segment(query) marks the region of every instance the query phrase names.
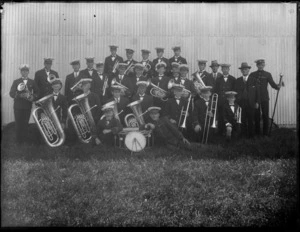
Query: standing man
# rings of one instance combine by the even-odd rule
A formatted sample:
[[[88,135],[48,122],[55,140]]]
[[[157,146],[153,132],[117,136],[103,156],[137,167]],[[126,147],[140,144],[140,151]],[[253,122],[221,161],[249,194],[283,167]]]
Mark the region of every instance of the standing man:
[[[159,63],[164,62],[166,65],[166,69],[165,74],[168,76],[172,75],[171,74],[170,72],[171,68],[169,62],[169,60],[167,58],[163,57],[164,52],[164,48],[155,48],[157,53],[157,58],[153,60],[153,75],[156,76],[158,75],[158,72],[154,69],[156,69],[156,65]]]
[[[187,63],[186,59],[180,56],[181,51],[181,47],[180,46],[176,46],[171,49],[174,51],[174,55],[173,57],[169,59],[169,63],[172,64],[174,62],[181,64],[187,64]]]
[[[16,136],[17,144],[21,144],[25,142],[27,137],[28,127],[32,106],[32,102],[36,100],[39,93],[39,90],[36,83],[32,79],[28,78],[29,70],[29,64],[24,64],[20,66],[21,78],[14,81],[11,87],[9,95],[14,99],[14,112],[16,128]]]
[[[245,61],[241,65],[240,69],[242,73],[241,77],[237,78],[235,86],[235,90],[237,93],[236,103],[242,108],[242,113],[241,122],[242,120],[241,131],[242,135],[247,136],[245,137],[252,138],[254,135],[254,117],[255,109],[257,109],[259,105],[259,98],[257,84],[257,79],[252,76],[249,77],[249,73],[251,68]]]
[[[114,71],[113,69],[116,63],[123,63],[123,59],[122,57],[117,55],[117,50],[118,46],[114,45],[109,45],[110,49],[111,55],[105,58],[104,71],[109,77],[113,74],[113,71],[116,72],[116,68]]]
[[[102,98],[101,93],[101,83],[97,72],[94,68],[94,57],[87,57],[86,60],[87,68],[81,71],[79,77],[77,77],[77,81],[78,81],[83,78],[88,78],[92,80],[90,88],[90,91],[96,94],[97,94],[100,99]]]
[[[57,78],[59,78],[58,73],[55,71],[51,69],[53,58],[44,58],[44,68],[40,70],[38,70],[35,74],[34,80],[37,85],[39,89],[39,94],[38,98],[41,98],[52,93],[52,88],[50,82],[50,76],[54,75]]]
[[[134,50],[129,48],[125,49],[126,51],[126,55],[127,59],[124,63],[128,64],[127,65],[128,68],[130,65],[138,63],[138,62],[133,59]],[[129,69],[126,73],[127,75],[131,75],[133,72],[133,67],[132,65],[130,69],[129,67]]]
[[[194,81],[198,81],[198,77],[196,76],[200,76],[200,77],[206,86],[212,86],[214,85],[214,81],[212,77],[211,77],[207,71],[205,71],[207,61],[205,60],[200,59],[199,61],[198,59],[198,70],[192,74],[193,80]]]
[[[146,49],[143,49],[141,50],[142,54],[142,61],[140,62],[145,68],[144,73],[143,71],[143,75],[148,77],[148,79],[151,79],[153,75],[153,68],[154,70],[153,62],[150,61],[149,58],[150,51]]]
[[[80,91],[71,91],[71,87],[72,87],[76,84],[76,80],[77,78],[80,74],[80,60],[75,60],[73,61],[69,64],[73,66],[72,67],[74,71],[68,75],[66,76],[65,85],[65,89],[64,94],[65,92],[65,96],[67,99],[68,105],[71,105],[72,99],[77,96],[82,92]]]
[[[212,88],[213,86],[212,93],[214,93],[215,83],[217,78],[222,76],[223,75],[219,72],[218,71],[220,65],[218,64],[217,60],[215,60],[211,61],[211,63],[210,68],[212,69],[212,73],[210,73],[210,77],[209,78],[212,82]]]
[[[96,69],[99,81],[99,86],[100,92],[99,90],[100,95],[99,98],[104,100],[102,101],[105,102],[108,98],[108,78],[107,74],[104,74],[104,64],[103,62],[100,62],[96,63]],[[105,87],[104,85],[106,85],[106,89]]]
[[[230,64],[221,64],[222,73],[223,73],[222,77],[217,78],[215,86],[215,91],[218,95],[217,112],[218,127],[219,135],[221,135],[222,136],[225,132],[225,125],[223,113],[224,112],[223,107],[227,100],[225,92],[232,91],[236,88],[235,87],[236,78],[230,75],[229,76]]]
[[[255,131],[258,136],[260,133],[260,122],[261,114],[262,112],[263,126],[263,134],[264,136],[268,136],[269,123],[269,95],[267,87],[269,83],[273,89],[279,90],[281,86],[280,84],[276,84],[273,79],[271,73],[264,71],[265,64],[265,60],[264,59],[260,59],[255,61],[258,70],[250,74],[250,76],[255,78],[258,82],[258,86],[260,98],[260,104],[258,108],[256,109],[255,114]]]
[[[143,76],[143,73],[145,68],[142,64],[138,63],[136,64],[135,64],[133,68],[134,74],[133,74],[129,77],[131,82],[130,88],[131,88],[132,95],[136,94],[138,86],[137,87],[137,82],[142,81],[147,81],[148,79],[148,77],[147,76]]]

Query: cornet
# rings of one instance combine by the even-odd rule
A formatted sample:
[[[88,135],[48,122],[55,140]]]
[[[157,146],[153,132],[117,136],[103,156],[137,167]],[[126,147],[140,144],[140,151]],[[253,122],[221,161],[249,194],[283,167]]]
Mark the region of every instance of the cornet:
[[[118,60],[117,60],[114,65],[112,71],[112,73],[115,73],[117,68],[118,68],[119,62]]]

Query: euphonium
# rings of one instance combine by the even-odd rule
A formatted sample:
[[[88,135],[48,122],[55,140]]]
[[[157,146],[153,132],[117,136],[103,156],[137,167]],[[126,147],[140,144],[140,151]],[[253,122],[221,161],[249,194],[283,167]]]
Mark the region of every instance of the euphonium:
[[[151,88],[150,93],[153,96],[159,98],[163,101],[167,101],[168,99],[166,98],[167,94],[167,92],[161,88],[157,86],[152,83],[148,82],[153,88]]]
[[[88,95],[82,94],[73,99],[78,103],[76,103],[71,105],[68,109],[68,115],[74,127],[76,132],[79,139],[82,143],[89,143],[93,136],[93,132],[95,129],[95,124],[91,111],[92,107],[91,109],[88,102]]]
[[[124,118],[127,127],[138,127],[145,124],[144,118],[143,117],[143,113],[141,108],[141,104],[142,100],[137,100],[127,105],[127,107],[129,107],[132,109],[133,113],[125,115],[125,120]]]
[[[35,102],[36,104],[40,106],[33,110],[32,115],[37,126],[45,141],[50,147],[57,147],[63,144],[65,140],[65,134],[53,107],[52,98],[55,95],[51,94],[46,96]]]

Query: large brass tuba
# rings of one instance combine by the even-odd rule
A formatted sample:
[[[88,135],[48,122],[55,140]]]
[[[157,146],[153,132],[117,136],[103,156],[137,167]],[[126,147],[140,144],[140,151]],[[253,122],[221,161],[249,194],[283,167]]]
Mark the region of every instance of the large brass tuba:
[[[143,116],[143,113],[141,108],[141,104],[142,100],[137,100],[127,105],[128,108],[129,106],[132,110],[134,112],[126,115],[124,120],[127,127],[139,127],[140,125],[144,125],[145,123]]]
[[[46,96],[35,102],[35,103],[40,106],[33,110],[32,115],[36,124],[37,124],[38,128],[39,129],[41,134],[42,134],[45,141],[50,147],[57,147],[63,144],[65,140],[65,134],[57,116],[53,107],[52,99],[54,95],[52,94],[51,94]]]
[[[73,99],[76,103],[71,105],[68,109],[68,114],[76,131],[77,135],[79,139],[82,143],[89,143],[93,136],[93,131],[95,131],[96,127],[91,111],[90,105],[89,105],[87,95],[85,94],[81,94]],[[96,107],[98,105],[96,105],[92,107]]]

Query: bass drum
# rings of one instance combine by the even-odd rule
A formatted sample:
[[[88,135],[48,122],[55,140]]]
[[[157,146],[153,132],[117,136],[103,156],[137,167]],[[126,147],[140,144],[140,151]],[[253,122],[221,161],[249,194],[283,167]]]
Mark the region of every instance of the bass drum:
[[[134,152],[138,152],[143,150],[146,146],[146,139],[144,135],[140,132],[136,131],[131,131],[133,132],[130,132],[126,135],[125,140],[124,142],[126,147],[131,151]]]

